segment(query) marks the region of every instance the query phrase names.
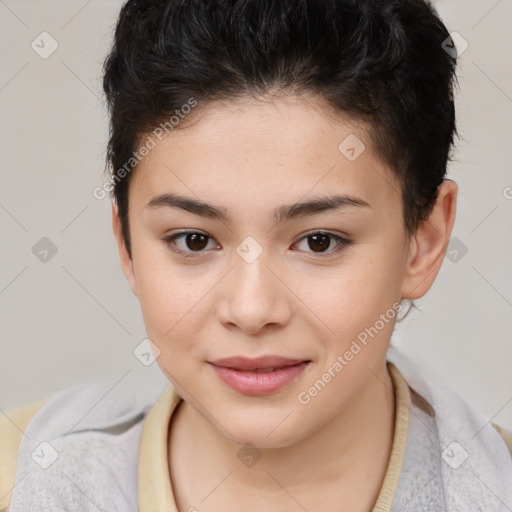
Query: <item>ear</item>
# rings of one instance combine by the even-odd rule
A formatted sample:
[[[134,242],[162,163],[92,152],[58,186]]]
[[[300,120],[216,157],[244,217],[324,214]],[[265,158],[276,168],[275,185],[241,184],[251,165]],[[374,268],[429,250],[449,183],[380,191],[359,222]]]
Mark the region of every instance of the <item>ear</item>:
[[[119,218],[117,204],[114,200],[112,203],[112,226],[118,248],[122,269],[133,293],[137,296],[137,289],[133,261],[128,252],[122,233],[121,222]]]
[[[455,182],[445,179],[438,188],[438,196],[434,206],[428,218],[418,228],[410,242],[408,259],[402,289],[402,297],[411,300],[419,298],[425,295],[432,285],[441,267],[451,235],[456,213],[456,203],[458,188]]]

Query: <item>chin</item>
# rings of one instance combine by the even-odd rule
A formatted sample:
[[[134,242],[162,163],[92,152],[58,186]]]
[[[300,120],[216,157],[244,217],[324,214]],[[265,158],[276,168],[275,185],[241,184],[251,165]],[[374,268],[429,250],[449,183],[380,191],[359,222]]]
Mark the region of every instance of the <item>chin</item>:
[[[282,414],[277,421],[275,414],[269,413],[266,417],[261,413],[256,417],[247,415],[243,418],[233,418],[226,415],[223,425],[228,433],[232,436],[227,439],[234,443],[243,446],[249,444],[261,449],[275,449],[287,447],[301,440],[307,434],[301,430],[305,425],[298,426],[295,421],[290,421],[285,426],[285,422],[281,423],[286,414]],[[227,432],[220,430],[221,435],[227,436]]]

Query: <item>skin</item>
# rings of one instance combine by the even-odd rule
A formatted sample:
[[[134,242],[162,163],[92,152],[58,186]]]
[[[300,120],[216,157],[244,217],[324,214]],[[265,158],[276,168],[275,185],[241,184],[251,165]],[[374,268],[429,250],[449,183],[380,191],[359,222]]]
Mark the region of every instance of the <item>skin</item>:
[[[390,454],[394,425],[395,403],[391,379],[386,366],[386,353],[395,320],[389,321],[329,383],[306,404],[299,403],[298,394],[308,390],[366,328],[374,326],[378,318],[403,298],[418,299],[429,290],[440,268],[455,219],[457,187],[453,181],[444,181],[429,219],[409,238],[404,229],[400,189],[391,172],[374,154],[365,128],[330,110],[319,97],[289,96],[280,98],[211,103],[194,115],[194,121],[169,134],[144,158],[132,176],[129,191],[129,218],[133,257],[129,256],[123,241],[115,202],[111,213],[123,271],[140,304],[148,336],[161,352],[156,362],[184,399],[173,417],[169,439],[170,476],[178,509],[208,511],[270,510],[275,511],[370,511],[380,491]],[[271,395],[246,396],[222,383],[207,361],[237,355],[249,357],[276,355],[311,361],[298,378]],[[369,207],[349,206],[276,223],[268,214],[274,208],[334,193],[355,196],[369,203]],[[205,218],[178,208],[145,208],[153,197],[170,192],[216,205],[230,214],[230,221]],[[209,236],[200,248],[183,238],[174,241],[177,248],[194,254],[188,258],[172,252],[163,237],[185,229],[196,230]],[[306,235],[321,229],[352,241],[335,253],[336,238],[317,250]],[[355,134],[367,147],[355,161],[349,161],[337,147],[350,134]],[[235,250],[248,235],[256,240],[264,252],[254,261],[248,264]],[[236,454],[249,441],[262,457],[253,467],[245,467]]]

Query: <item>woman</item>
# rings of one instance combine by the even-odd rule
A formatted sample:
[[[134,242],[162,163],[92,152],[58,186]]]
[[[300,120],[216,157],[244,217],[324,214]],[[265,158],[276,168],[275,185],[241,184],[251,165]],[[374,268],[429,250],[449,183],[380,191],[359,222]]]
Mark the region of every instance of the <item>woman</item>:
[[[444,177],[456,128],[452,89],[456,63],[450,36],[430,4],[420,0],[374,1],[127,1],[121,11],[111,52],[105,63],[104,87],[110,112],[109,178],[96,194],[113,191],[112,222],[123,271],[140,305],[149,338],[140,353],[155,359],[171,384],[163,391],[149,392],[141,386],[110,389],[98,383],[72,387],[43,403],[17,411],[26,426],[23,439],[12,434],[7,445],[16,474],[9,497],[11,512],[34,510],[314,511],[477,510],[506,511],[512,507],[512,464],[509,433],[495,427],[433,375],[390,346],[390,338],[405,303],[421,297],[430,289],[442,263],[455,218],[457,185]]]

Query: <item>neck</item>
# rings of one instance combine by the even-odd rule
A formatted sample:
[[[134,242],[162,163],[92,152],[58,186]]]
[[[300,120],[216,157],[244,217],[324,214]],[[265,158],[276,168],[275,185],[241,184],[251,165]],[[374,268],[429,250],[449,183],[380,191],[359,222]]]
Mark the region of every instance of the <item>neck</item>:
[[[395,405],[392,381],[385,363],[376,372],[372,372],[360,392],[335,419],[305,439],[286,447],[260,450],[262,457],[255,465],[247,468],[233,462],[241,447],[225,438],[186,402],[182,402],[173,419],[170,441],[172,460],[180,462],[179,474],[171,464],[171,478],[179,510],[187,510],[191,503],[201,504],[209,481],[210,489],[219,487],[205,503],[213,504],[208,510],[221,510],[228,503],[236,510],[259,510],[263,501],[268,500],[271,510],[282,510],[277,504],[281,502],[283,511],[292,498],[308,510],[326,510],[341,499],[345,510],[362,511],[370,510],[378,496],[387,467],[393,438]],[[222,496],[229,499],[222,505]]]

